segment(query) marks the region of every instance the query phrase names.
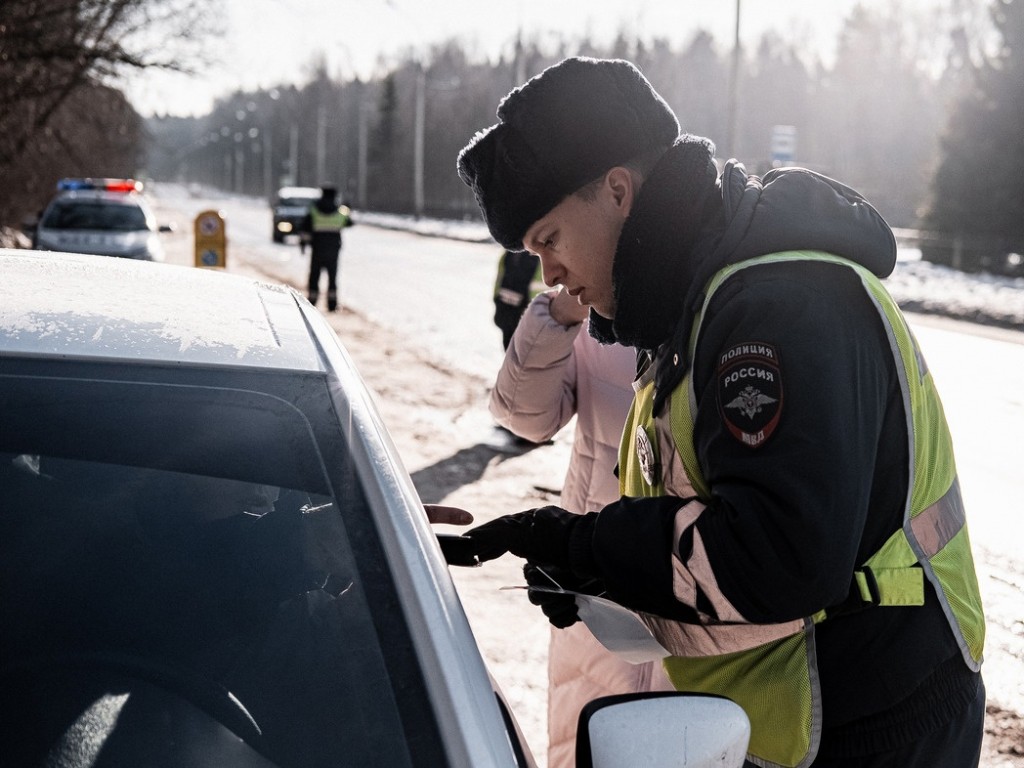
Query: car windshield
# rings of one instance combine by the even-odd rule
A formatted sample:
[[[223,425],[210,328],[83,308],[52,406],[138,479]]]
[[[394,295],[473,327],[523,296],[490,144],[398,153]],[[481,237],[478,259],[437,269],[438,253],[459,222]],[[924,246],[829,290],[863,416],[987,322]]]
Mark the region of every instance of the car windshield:
[[[149,229],[145,213],[139,206],[135,205],[97,200],[58,200],[53,203],[44,216],[40,226],[46,228],[60,230],[83,230],[134,231]]]
[[[318,198],[298,197],[287,197],[279,199],[278,205],[284,207],[308,207]]]
[[[425,762],[408,744],[436,727],[426,710],[408,639],[393,614],[397,601],[373,535],[365,495],[340,440],[317,432],[303,413],[282,397],[229,387],[0,374],[0,585],[0,674],[5,690],[39,689],[41,679],[60,674],[47,707],[77,712],[69,700],[91,684],[127,696],[108,740],[153,716],[146,706],[146,685],[182,699],[235,733],[264,758],[282,767],[437,764],[436,751]],[[308,382],[289,397],[312,404],[321,390]],[[410,701],[401,701],[396,692],[405,689]],[[313,410],[331,412],[322,401]]]

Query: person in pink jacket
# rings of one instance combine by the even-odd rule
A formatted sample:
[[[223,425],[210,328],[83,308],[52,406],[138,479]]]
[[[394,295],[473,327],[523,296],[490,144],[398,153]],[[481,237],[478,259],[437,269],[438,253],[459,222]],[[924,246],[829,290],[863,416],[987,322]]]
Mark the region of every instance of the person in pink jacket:
[[[629,347],[599,344],[586,329],[588,310],[564,289],[539,294],[528,306],[513,335],[490,396],[489,410],[498,423],[519,437],[540,444],[550,439],[576,415],[577,419],[570,462],[559,505],[578,514],[598,510],[619,498],[618,480],[614,474],[622,428],[633,396],[632,383],[635,372],[635,352]],[[576,725],[579,712],[585,703],[597,697],[619,693],[673,689],[659,664],[633,665],[605,650],[581,621],[566,629],[552,628],[549,649],[548,768],[570,768],[574,765]]]

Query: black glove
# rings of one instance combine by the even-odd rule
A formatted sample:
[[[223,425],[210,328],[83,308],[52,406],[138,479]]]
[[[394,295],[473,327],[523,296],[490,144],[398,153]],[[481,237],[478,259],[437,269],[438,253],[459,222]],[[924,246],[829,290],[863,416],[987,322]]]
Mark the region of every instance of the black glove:
[[[573,595],[547,590],[560,588],[569,592],[578,592],[588,594],[601,594],[604,590],[604,585],[600,580],[591,578],[580,578],[570,571],[553,566],[539,566],[528,561],[523,570],[524,576],[529,586],[528,598],[532,604],[539,606],[552,625],[558,628],[566,628],[579,621],[577,605]]]
[[[570,548],[581,551],[581,557],[589,560],[589,547],[593,524],[597,514],[577,515],[555,506],[546,506],[519,513],[503,516],[468,531],[463,535],[473,541],[472,549],[481,562],[497,558],[508,552],[536,563],[560,566],[567,569],[571,567]],[[574,530],[581,526],[580,536],[574,536]]]

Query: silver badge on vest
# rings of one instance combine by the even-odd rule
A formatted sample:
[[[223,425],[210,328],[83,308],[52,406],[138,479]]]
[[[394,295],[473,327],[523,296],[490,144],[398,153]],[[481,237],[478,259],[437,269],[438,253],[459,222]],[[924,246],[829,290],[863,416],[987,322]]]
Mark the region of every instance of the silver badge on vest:
[[[644,480],[649,486],[653,486],[660,480],[659,465],[656,460],[654,449],[646,430],[642,425],[637,425],[635,432],[635,447],[641,473]]]

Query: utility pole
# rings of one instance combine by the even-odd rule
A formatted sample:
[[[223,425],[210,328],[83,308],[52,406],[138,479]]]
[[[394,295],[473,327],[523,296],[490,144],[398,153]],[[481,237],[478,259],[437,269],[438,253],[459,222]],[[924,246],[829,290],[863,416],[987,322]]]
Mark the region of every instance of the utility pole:
[[[325,181],[326,149],[326,112],[325,105],[321,102],[318,107],[317,118],[316,149],[316,185],[322,185]]]
[[[739,76],[740,54],[740,28],[741,0],[736,0],[735,25],[734,44],[733,48],[729,88],[727,138],[727,157],[736,158],[737,125],[738,84]]]
[[[293,122],[290,127],[289,144],[289,163],[290,185],[298,185],[298,124]]]
[[[367,203],[368,146],[368,112],[365,95],[361,92],[359,104],[358,151],[358,167],[357,198],[359,207],[365,208]]]
[[[268,200],[272,199],[273,190],[272,161],[272,143],[269,129],[264,127],[262,136],[263,172],[263,181],[264,195]]]
[[[235,179],[233,189],[235,192],[240,194],[244,193],[245,165],[245,158],[240,134],[235,134],[235,141],[234,153],[235,161]]]
[[[526,81],[526,66],[525,57],[523,53],[522,38],[522,27],[520,26],[518,30],[515,44],[513,74],[513,88],[520,86]]]
[[[417,72],[415,107],[414,164],[414,211],[417,219],[423,215],[424,203],[424,145],[426,73],[420,63]]]
[[[338,119],[342,129],[337,149],[338,163],[338,173],[336,181],[341,199],[351,205],[351,185],[348,172],[348,141],[349,133],[345,128],[344,117],[345,113],[344,98],[345,87],[343,79],[339,82],[338,101]]]

